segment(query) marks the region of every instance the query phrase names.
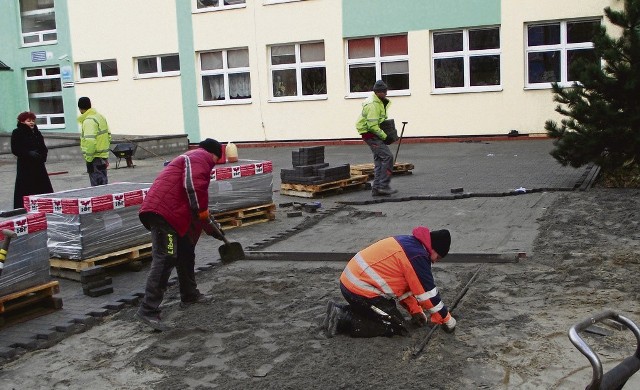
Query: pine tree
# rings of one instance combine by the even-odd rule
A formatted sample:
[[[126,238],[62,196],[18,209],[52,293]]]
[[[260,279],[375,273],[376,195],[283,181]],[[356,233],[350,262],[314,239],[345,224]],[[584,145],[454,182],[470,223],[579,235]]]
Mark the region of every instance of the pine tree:
[[[572,70],[578,74],[578,82],[569,88],[561,88],[557,83],[553,84],[554,100],[559,103],[555,111],[569,118],[561,120],[561,126],[550,120],[546,122],[545,127],[549,136],[555,138],[552,156],[565,166],[581,167],[589,163],[597,163],[604,175],[626,169],[637,170],[640,166],[640,0],[624,0],[624,11],[615,11],[608,7],[604,9],[605,15],[614,26],[619,26],[623,34],[616,37],[609,36],[604,26],[600,26],[594,38],[594,54],[603,61],[577,61]]]

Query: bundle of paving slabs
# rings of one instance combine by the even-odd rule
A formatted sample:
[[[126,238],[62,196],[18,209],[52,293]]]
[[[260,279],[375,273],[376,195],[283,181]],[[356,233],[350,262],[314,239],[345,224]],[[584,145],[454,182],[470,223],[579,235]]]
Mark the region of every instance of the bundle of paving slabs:
[[[47,222],[48,249],[51,257],[80,261],[151,242],[150,232],[143,226],[138,217],[139,209],[151,183],[116,183],[47,194],[24,197],[25,207],[29,212],[45,213]]]
[[[29,213],[24,212],[10,217],[0,217],[0,240],[4,241],[5,237],[1,234],[1,230],[11,230],[17,234],[16,238],[11,239],[3,270],[0,276],[0,296],[4,296],[50,282],[49,261],[49,254],[47,246],[47,221],[44,213]]]
[[[273,167],[271,161],[240,160],[232,163],[216,165],[211,173],[211,181],[209,187],[209,207],[212,212],[217,213],[273,203]]]
[[[342,164],[331,167],[325,161],[324,145],[323,146],[311,147],[301,148],[297,151],[292,151],[292,161],[293,169],[280,169],[281,183],[300,184],[312,185],[315,184],[320,184],[337,181],[350,178],[350,164]]]

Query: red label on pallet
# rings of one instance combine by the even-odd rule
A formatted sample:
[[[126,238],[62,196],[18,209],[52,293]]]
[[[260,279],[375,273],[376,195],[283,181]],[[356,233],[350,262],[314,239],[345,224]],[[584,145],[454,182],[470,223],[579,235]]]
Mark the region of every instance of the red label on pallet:
[[[211,180],[216,181],[243,177],[268,173],[272,172],[272,161],[260,161],[262,162],[244,164],[227,167],[218,166],[211,171]]]
[[[4,240],[4,236],[2,235],[1,230],[7,229],[15,232],[19,236],[21,236],[39,231],[45,230],[47,226],[45,213],[31,213],[0,223],[0,240]]]

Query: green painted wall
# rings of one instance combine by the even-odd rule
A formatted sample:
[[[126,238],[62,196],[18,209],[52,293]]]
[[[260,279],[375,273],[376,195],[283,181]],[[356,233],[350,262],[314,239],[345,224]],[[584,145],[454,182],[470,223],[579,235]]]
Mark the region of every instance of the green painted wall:
[[[498,24],[500,23],[501,14],[500,10],[501,0],[343,0],[342,4],[343,22],[343,37],[352,37],[378,35],[419,30],[454,28]]]
[[[192,143],[201,141],[199,118],[197,89],[196,76],[195,51],[194,47],[191,5],[191,1],[176,1],[176,11],[180,64],[181,85],[184,129],[190,142]]]
[[[55,5],[57,37],[58,43],[26,47],[21,46],[20,10],[18,1],[3,1],[0,16],[0,36],[2,40],[0,47],[0,59],[13,70],[0,72],[0,131],[12,131],[16,124],[16,117],[19,112],[28,110],[28,99],[25,78],[25,69],[31,68],[55,66],[63,67],[68,66],[73,69],[67,2],[66,0],[56,0]],[[71,87],[62,90],[66,128],[47,130],[42,130],[49,132],[79,132],[76,121],[77,115],[75,88]],[[37,51],[47,51],[47,60],[40,62],[32,62],[31,54]],[[68,56],[63,60],[59,60],[63,56]]]

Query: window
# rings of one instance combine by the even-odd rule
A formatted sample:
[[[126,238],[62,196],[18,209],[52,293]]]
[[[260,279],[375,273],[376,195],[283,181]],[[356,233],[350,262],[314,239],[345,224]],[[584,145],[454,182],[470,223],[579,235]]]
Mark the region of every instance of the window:
[[[31,46],[46,43],[57,43],[57,35],[54,5],[54,0],[20,0],[22,39],[24,46]]]
[[[324,42],[313,42],[271,46],[270,51],[271,78],[272,84],[272,97],[277,100],[297,100],[326,98],[327,90]]]
[[[592,40],[600,24],[600,20],[578,20],[539,24],[531,24],[526,27],[526,76],[526,87],[550,88],[551,83],[555,82],[567,87],[577,80],[578,75],[571,69],[576,60],[581,59],[588,61],[599,61],[594,52]]]
[[[432,36],[432,88],[434,92],[439,93],[485,91],[499,90],[501,85],[500,68],[501,59],[500,44],[500,32],[498,26],[489,28],[468,29],[438,32],[434,32]]]
[[[99,81],[116,80],[118,73],[116,60],[105,60],[101,61],[97,61],[81,63],[78,64],[79,81]]]
[[[200,53],[200,67],[202,83],[202,101],[207,102],[234,103],[247,102],[251,97],[251,84],[249,68],[249,56],[247,48],[223,50]]]
[[[347,41],[347,66],[349,82],[349,93],[370,92],[376,80],[381,79],[387,84],[390,95],[394,95],[392,91],[409,91],[408,41],[406,35],[387,36],[352,39]]]
[[[205,11],[235,8],[245,7],[246,0],[195,0],[196,9]]]
[[[60,67],[51,67],[47,68],[26,69],[26,80],[29,103],[29,109],[36,114],[36,123],[40,128],[44,129],[63,128],[65,124],[60,71]]]
[[[170,55],[166,55],[150,57],[141,57],[136,60],[137,70],[137,75],[139,78],[158,77],[180,75],[179,55],[175,54]]]

